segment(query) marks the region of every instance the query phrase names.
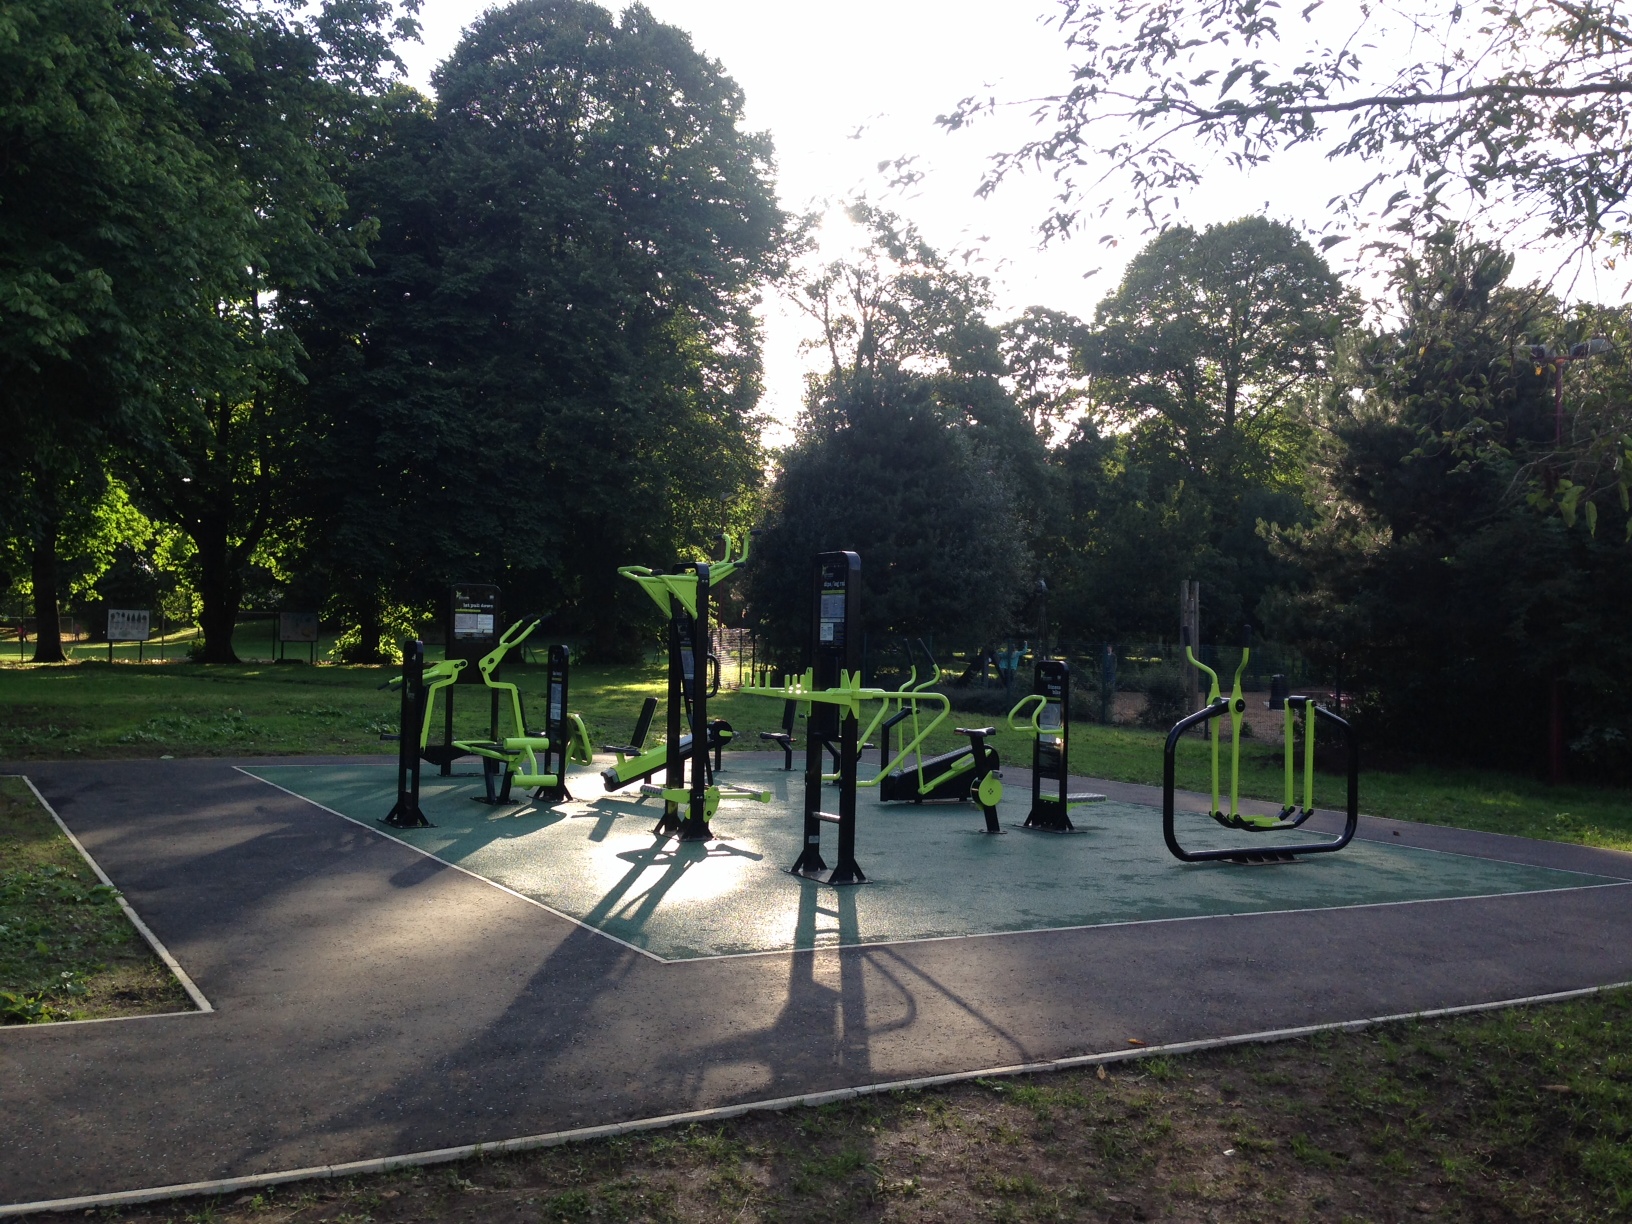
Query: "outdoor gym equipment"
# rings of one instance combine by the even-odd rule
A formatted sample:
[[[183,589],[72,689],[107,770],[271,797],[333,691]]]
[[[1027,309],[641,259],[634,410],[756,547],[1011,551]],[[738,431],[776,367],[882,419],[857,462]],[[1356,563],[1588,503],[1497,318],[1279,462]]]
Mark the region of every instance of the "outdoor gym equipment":
[[[1243,814],[1239,808],[1240,745],[1242,721],[1247,707],[1240,683],[1250,655],[1250,628],[1245,631],[1241,657],[1234,675],[1232,691],[1227,700],[1222,694],[1218,673],[1197,660],[1186,642],[1186,659],[1211,679],[1207,706],[1177,722],[1168,735],[1164,750],[1163,801],[1163,837],[1172,855],[1185,862],[1226,861],[1241,863],[1292,862],[1297,856],[1339,851],[1351,842],[1358,825],[1358,745],[1349,722],[1305,695],[1286,698],[1284,729],[1285,790],[1282,810],[1274,817]],[[1189,728],[1207,723],[1211,744],[1212,818],[1224,827],[1255,833],[1296,829],[1313,815],[1314,742],[1316,725],[1323,720],[1342,730],[1347,750],[1346,822],[1343,832],[1333,840],[1311,843],[1189,851],[1180,845],[1175,832],[1175,783],[1177,743]],[[1222,808],[1220,796],[1220,737],[1217,719],[1228,713],[1232,716],[1232,738],[1230,804],[1228,814]],[[1303,712],[1304,758],[1303,806],[1295,802],[1294,767],[1294,710]]]
[[[878,724],[881,735],[881,749],[886,752],[888,732],[896,723],[910,717],[915,733],[909,745],[916,761],[911,769],[902,762],[908,751],[905,747],[895,760],[882,766],[878,777],[862,784],[876,786],[883,802],[960,802],[974,799],[982,808],[988,833],[1002,833],[997,818],[997,805],[1003,791],[996,772],[1001,764],[996,749],[984,742],[997,728],[954,728],[957,734],[969,736],[970,745],[925,758],[920,750],[930,731],[946,718],[950,703],[943,696],[926,690],[940,678],[939,666],[930,655],[931,679],[913,686],[912,679],[891,697],[901,705],[893,716]],[[941,701],[944,711],[926,728],[920,727],[919,703],[933,699]]]
[[[1095,792],[1068,793],[1070,678],[1069,665],[1064,661],[1040,659],[1035,662],[1033,693],[1021,699],[1008,713],[1008,726],[1033,738],[1031,806],[1022,828],[1059,833],[1079,832],[1068,817],[1071,807],[1106,801],[1106,796]],[[1046,781],[1052,784],[1046,792],[1042,784]]]
[[[432,709],[436,692],[454,683],[468,663],[462,659],[448,660],[426,667],[423,642],[410,638],[403,644],[403,673],[380,686],[400,688],[401,708],[398,734],[394,737],[399,741],[396,801],[382,823],[395,828],[434,827],[419,807],[420,763],[426,756]]]
[[[431,665],[432,671],[453,663],[460,664],[449,682],[435,684],[427,709],[428,714],[437,693],[441,694],[443,706],[443,730],[440,744],[431,744],[427,726],[420,749],[420,757],[437,765],[440,776],[450,776],[452,762],[468,754],[454,743],[454,708],[457,686],[481,683],[480,673],[468,668],[497,645],[500,634],[501,591],[499,587],[488,584],[461,583],[450,586],[443,608],[444,663]],[[499,712],[496,693],[492,693],[489,714],[490,727],[496,728]]]
[[[567,712],[569,660],[565,646],[552,646],[549,651],[547,719],[543,736],[528,736],[516,686],[496,682],[497,668],[505,653],[536,625],[536,620],[522,631],[520,621],[478,665],[485,682],[495,692],[488,741],[453,741],[441,746],[428,744],[436,695],[457,682],[469,663],[460,657],[427,665],[422,641],[410,639],[403,643],[403,672],[380,687],[399,687],[402,700],[398,734],[381,737],[398,740],[397,799],[382,823],[395,828],[433,827],[419,804],[421,761],[436,763],[474,753],[484,759],[485,802],[509,802],[510,787],[517,781],[535,788],[534,798],[557,801],[569,798],[565,784],[567,760],[588,763],[591,752],[582,719]],[[498,734],[499,694],[509,690],[512,718],[519,735],[501,739]],[[542,751],[545,763],[540,766],[536,757]],[[452,749],[451,757],[440,749]]]
[[[860,703],[867,695],[880,696],[883,691],[861,689],[860,560],[855,552],[835,551],[816,555],[813,574],[811,665],[802,678],[785,677],[780,687],[764,683],[741,688],[743,694],[781,698],[807,707],[803,811],[803,841],[800,855],[788,869],[789,873],[835,885],[866,883],[866,876],[855,860],[857,777]],[[838,813],[822,811],[824,741],[838,742]],[[838,825],[837,862],[830,871],[821,853],[821,830],[824,823]]]
[[[654,831],[677,836],[680,841],[712,840],[710,821],[724,795],[769,801],[769,793],[752,788],[718,785],[712,777],[724,745],[733,737],[729,722],[707,718],[707,699],[718,686],[718,667],[710,680],[709,623],[711,590],[748,560],[750,541],[745,535],[741,554],[733,558],[733,540],[722,534],[726,552],[722,561],[683,563],[672,573],[660,573],[641,566],[621,566],[617,573],[638,583],[667,616],[669,656],[666,735],[662,746],[630,757],[621,752],[619,763],[601,773],[608,792],[663,771],[663,785],[642,784],[641,795],[662,798],[665,809]],[[686,760],[691,762],[690,783],[686,778]]]
[[[564,646],[556,645],[549,648],[547,714],[543,734],[529,732],[517,685],[497,679],[499,669],[508,652],[526,640],[539,623],[537,619],[514,623],[477,665],[484,684],[495,692],[496,701],[505,693],[514,736],[500,737],[495,723],[487,740],[455,741],[455,746],[482,759],[485,795],[472,798],[497,806],[521,801],[510,798],[513,784],[534,790],[531,798],[554,803],[570,799],[565,778],[569,759],[587,765],[593,758],[583,720],[567,712],[568,654]]]

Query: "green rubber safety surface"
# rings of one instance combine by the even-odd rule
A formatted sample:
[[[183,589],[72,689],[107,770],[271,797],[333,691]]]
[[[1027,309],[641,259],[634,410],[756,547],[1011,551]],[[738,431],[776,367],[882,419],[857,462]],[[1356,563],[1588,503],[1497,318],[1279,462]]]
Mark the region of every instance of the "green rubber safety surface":
[[[258,766],[247,772],[550,907],[600,932],[665,960],[1157,920],[1534,892],[1619,882],[1603,877],[1358,840],[1340,852],[1275,865],[1181,864],[1164,848],[1159,810],[1131,803],[1101,803],[1071,809],[1080,836],[1021,831],[1030,793],[1010,783],[999,811],[1007,836],[986,836],[980,809],[973,804],[885,805],[869,789],[859,792],[856,858],[869,883],[837,888],[787,875],[801,841],[802,775],[728,757],[719,781],[769,790],[768,804],[726,797],[711,825],[717,841],[685,844],[652,833],[663,804],[627,792],[605,795],[597,772],[586,770],[569,780],[576,800],[550,808],[529,802],[504,808],[478,803],[481,778],[463,770],[445,779],[428,770],[422,782],[421,807],[436,828],[395,831],[377,823],[395,801],[394,765]],[[1180,815],[1179,834],[1189,848],[1314,840],[1308,832],[1257,834],[1222,829],[1203,814]],[[837,827],[823,825],[823,856],[833,865]],[[831,811],[837,795],[829,787],[822,802]]]

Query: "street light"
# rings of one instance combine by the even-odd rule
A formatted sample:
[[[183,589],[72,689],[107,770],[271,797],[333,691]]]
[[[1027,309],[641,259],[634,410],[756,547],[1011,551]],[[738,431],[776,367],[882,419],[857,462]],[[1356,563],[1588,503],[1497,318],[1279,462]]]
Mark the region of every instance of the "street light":
[[[1514,354],[1518,359],[1533,363],[1539,376],[1544,366],[1550,366],[1554,372],[1555,410],[1555,444],[1561,445],[1563,440],[1564,415],[1563,408],[1563,371],[1568,364],[1608,352],[1612,346],[1606,338],[1594,337],[1570,346],[1567,352],[1558,352],[1549,344],[1522,344],[1515,347]]]
[[[1570,346],[1567,352],[1557,352],[1548,344],[1523,344],[1515,347],[1514,354],[1519,360],[1532,362],[1539,377],[1544,366],[1550,366],[1554,374],[1555,424],[1555,447],[1562,448],[1564,427],[1563,392],[1563,371],[1569,364],[1609,352],[1612,346],[1606,338],[1594,337]],[[1555,673],[1550,686],[1549,748],[1549,777],[1554,785],[1565,782],[1566,751],[1564,725],[1564,685],[1562,677]]]

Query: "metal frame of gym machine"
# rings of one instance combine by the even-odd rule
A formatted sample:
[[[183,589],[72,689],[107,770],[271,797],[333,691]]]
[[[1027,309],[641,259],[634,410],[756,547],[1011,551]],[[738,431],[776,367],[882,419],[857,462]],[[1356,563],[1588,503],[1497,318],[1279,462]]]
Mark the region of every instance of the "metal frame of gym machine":
[[[855,860],[859,720],[854,707],[812,701],[806,729],[802,850],[788,872],[834,885],[864,884],[867,877]],[[811,648],[809,661],[810,689],[818,691],[859,684],[861,667],[860,558],[854,551],[818,553],[813,567]],[[823,740],[838,743],[838,813],[821,811],[827,751]],[[838,845],[835,865],[830,871],[821,853],[821,829],[824,822],[838,825]]]
[[[1208,705],[1174,724],[1164,746],[1163,785],[1163,834],[1168,850],[1183,862],[1226,861],[1241,864],[1293,862],[1299,856],[1337,852],[1348,845],[1358,829],[1359,746],[1350,722],[1305,695],[1286,697],[1284,726],[1285,802],[1277,817],[1244,816],[1239,809],[1239,785],[1241,722],[1247,707],[1241,680],[1250,656],[1251,632],[1247,627],[1230,696],[1223,697],[1217,672],[1198,661],[1186,641],[1186,657],[1195,668],[1211,677]],[[1257,833],[1296,829],[1314,814],[1313,791],[1315,727],[1323,721],[1342,731],[1346,745],[1346,819],[1343,831],[1333,840],[1300,844],[1196,850],[1188,850],[1179,843],[1175,827],[1176,748],[1186,730],[1208,724],[1212,758],[1212,819],[1225,827]],[[1223,811],[1220,796],[1219,728],[1214,721],[1227,713],[1233,716],[1230,804],[1229,813]],[[1304,711],[1304,802],[1300,808],[1294,797],[1293,710]]]

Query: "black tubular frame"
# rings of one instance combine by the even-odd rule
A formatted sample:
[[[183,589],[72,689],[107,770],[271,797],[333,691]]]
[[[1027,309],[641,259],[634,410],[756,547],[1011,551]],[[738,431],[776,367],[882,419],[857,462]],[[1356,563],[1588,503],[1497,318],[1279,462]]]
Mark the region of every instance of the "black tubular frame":
[[[1190,851],[1180,845],[1175,832],[1175,782],[1177,745],[1184,732],[1229,712],[1229,702],[1223,698],[1181,720],[1169,732],[1164,749],[1163,784],[1163,834],[1168,850],[1182,862],[1228,861],[1238,863],[1288,862],[1298,856],[1334,852],[1347,846],[1357,831],[1359,758],[1358,744],[1349,721],[1305,697],[1306,710],[1313,712],[1316,722],[1327,721],[1343,732],[1347,750],[1346,822],[1343,832],[1335,840],[1313,843]],[[1313,732],[1311,724],[1304,733]]]

